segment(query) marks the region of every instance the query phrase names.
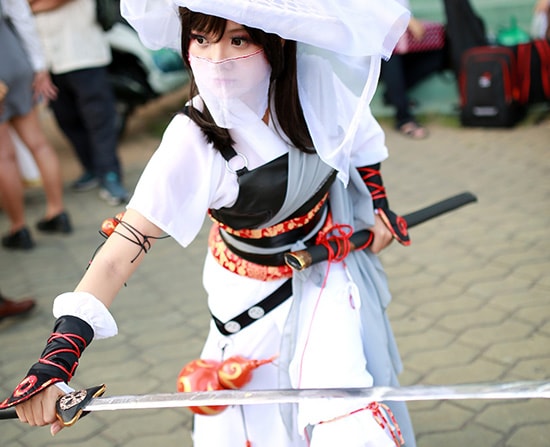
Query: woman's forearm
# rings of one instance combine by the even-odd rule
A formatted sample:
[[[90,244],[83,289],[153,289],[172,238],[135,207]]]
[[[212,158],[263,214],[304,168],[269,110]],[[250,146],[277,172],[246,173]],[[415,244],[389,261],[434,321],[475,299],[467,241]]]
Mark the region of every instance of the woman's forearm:
[[[146,253],[144,249],[148,250],[157,237],[161,235],[161,230],[135,211],[128,210],[123,219],[123,223],[118,225],[115,232],[110,236],[95,256],[85,274],[74,291],[91,293],[107,307],[111,305],[119,291],[132,275],[143,259]],[[143,236],[147,236],[147,241],[144,242]],[[144,244],[143,248],[140,244]]]

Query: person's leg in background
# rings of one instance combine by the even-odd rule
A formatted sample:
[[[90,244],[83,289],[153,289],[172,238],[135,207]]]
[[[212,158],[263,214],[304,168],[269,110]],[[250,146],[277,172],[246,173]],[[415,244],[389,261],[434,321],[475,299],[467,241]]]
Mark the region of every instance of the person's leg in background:
[[[99,180],[101,188],[100,195],[112,205],[116,205],[127,202],[129,196],[121,181],[122,177],[120,162],[117,154],[118,138],[115,125],[116,114],[114,94],[108,81],[106,67],[101,67],[73,71],[63,75],[65,83],[69,83],[86,133],[87,146],[80,146],[79,151],[85,147],[92,162],[92,172]],[[70,130],[64,131],[70,139]],[[77,145],[77,140],[72,143]],[[60,127],[64,128],[60,122]],[[55,83],[57,75],[54,79]]]
[[[27,146],[33,157],[40,172],[42,183],[46,198],[46,209],[44,218],[41,222],[51,221],[52,219],[59,218],[65,222],[62,226],[57,230],[67,233],[71,231],[68,221],[60,218],[65,212],[64,208],[63,193],[63,184],[60,164],[57,154],[53,148],[49,143],[41,127],[36,107],[29,114],[22,117],[14,117],[11,121],[12,128],[16,131],[22,142]],[[47,230],[39,225],[39,229],[48,231]]]
[[[389,60],[382,62],[381,71],[381,78],[384,84],[384,102],[389,105],[395,107],[395,124],[397,129],[406,122],[413,120],[412,114],[410,110],[409,100],[407,92],[407,85],[405,67],[404,55],[397,54],[393,54]]]
[[[444,50],[433,50],[435,51],[430,51],[414,53],[404,55],[404,60],[405,86],[406,90],[408,91],[415,86],[430,76],[443,70],[445,62],[445,55]]]
[[[415,139],[425,138],[428,134],[427,130],[418,123],[411,109],[411,100],[408,94],[409,90],[432,74],[442,70],[444,63],[444,54],[443,50],[404,54],[394,54],[389,60],[382,63],[381,76],[385,88],[384,95],[385,102],[395,108],[395,128],[405,135]]]
[[[83,174],[70,185],[72,189],[78,191],[86,191],[94,188],[99,185],[98,173],[94,172],[93,160],[92,156],[93,152],[88,136],[88,132],[83,121],[78,105],[76,96],[77,92],[73,91],[69,75],[62,74],[58,75],[52,75],[52,80],[58,88],[58,94],[56,100],[50,102],[50,106],[54,114],[58,125],[69,141],[80,163],[83,170]]]
[[[9,248],[18,248],[26,250],[33,248],[34,243],[26,225],[24,203],[24,188],[16,157],[15,149],[8,130],[8,122],[0,123],[0,199],[2,206],[10,221],[10,227],[9,231],[2,239],[2,246]]]

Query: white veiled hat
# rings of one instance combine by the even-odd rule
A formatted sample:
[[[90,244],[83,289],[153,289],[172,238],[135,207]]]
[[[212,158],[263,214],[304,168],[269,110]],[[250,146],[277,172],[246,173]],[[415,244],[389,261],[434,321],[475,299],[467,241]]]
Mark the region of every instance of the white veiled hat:
[[[406,28],[410,17],[409,11],[394,0],[121,0],[121,11],[124,18],[135,28],[144,44],[153,50],[165,47],[181,50],[181,24],[179,20],[178,6],[186,7],[193,11],[224,18],[299,42],[298,71],[299,94],[305,117],[317,151],[323,160],[338,170],[340,179],[347,183],[349,155],[358,125],[375,92],[379,74],[381,58],[389,58],[397,41]],[[333,88],[330,79],[335,73],[355,94],[360,95],[355,111],[335,110],[338,102],[332,93]]]

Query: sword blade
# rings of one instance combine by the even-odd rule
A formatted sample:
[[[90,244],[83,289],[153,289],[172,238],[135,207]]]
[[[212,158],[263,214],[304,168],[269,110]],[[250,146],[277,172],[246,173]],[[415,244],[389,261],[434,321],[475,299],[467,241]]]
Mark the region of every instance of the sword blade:
[[[484,383],[434,386],[424,385],[417,385],[401,387],[338,388],[316,389],[233,390],[135,395],[125,395],[106,397],[91,397],[96,391],[105,389],[103,385],[85,390],[74,391],[63,396],[58,402],[57,412],[66,425],[72,425],[82,415],[95,411],[105,411],[172,408],[243,405],[278,404],[298,403],[315,400],[356,400],[364,403],[388,401],[419,401],[507,399],[527,399],[550,398],[550,381],[519,381],[506,383]],[[0,420],[17,418],[14,407],[0,410]],[[84,401],[80,400],[82,396],[87,396]],[[59,404],[66,398],[64,405]],[[68,401],[67,408],[62,408]]]
[[[416,401],[439,400],[488,399],[517,399],[550,398],[550,382],[538,381],[525,381],[500,384],[488,383],[440,386],[417,385],[402,387],[338,388],[316,389],[235,390],[137,395],[102,397],[93,399],[84,407],[84,411],[130,410],[144,409],[177,408],[195,406],[216,406],[296,403],[314,400],[360,400],[367,403],[373,401]]]

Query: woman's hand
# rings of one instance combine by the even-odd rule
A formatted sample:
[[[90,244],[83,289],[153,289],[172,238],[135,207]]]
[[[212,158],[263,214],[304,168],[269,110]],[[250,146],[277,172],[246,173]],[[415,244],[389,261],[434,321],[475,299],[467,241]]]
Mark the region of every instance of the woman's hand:
[[[545,13],[550,10],[550,1],[548,0],[538,0],[535,4],[534,11],[537,12],[541,13]]]
[[[47,105],[50,100],[54,100],[57,96],[58,89],[53,83],[50,76],[48,71],[41,71],[35,73],[34,82],[33,80],[34,98],[36,100],[43,99]]]
[[[369,249],[376,254],[389,245],[393,240],[393,235],[384,223],[380,216],[377,214],[375,214],[375,221],[374,226],[368,229],[374,234],[374,239],[372,244]]]
[[[43,391],[15,407],[18,416],[21,421],[27,423],[32,426],[42,426],[51,424],[50,431],[52,436],[56,434],[63,428],[63,424],[56,418],[56,400],[65,394],[55,385],[51,385]]]
[[[424,37],[426,30],[425,25],[419,20],[413,17],[411,17],[411,18],[408,25],[408,29],[412,35],[415,40],[420,41]]]

